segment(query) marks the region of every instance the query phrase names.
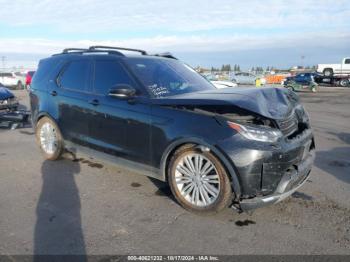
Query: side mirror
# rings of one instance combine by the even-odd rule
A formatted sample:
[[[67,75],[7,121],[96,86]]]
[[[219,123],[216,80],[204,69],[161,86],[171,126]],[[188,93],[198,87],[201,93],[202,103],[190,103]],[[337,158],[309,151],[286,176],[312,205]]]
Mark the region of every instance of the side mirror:
[[[119,98],[128,98],[133,97],[136,93],[136,89],[135,89],[129,85],[118,85],[114,87],[109,91],[108,96]]]

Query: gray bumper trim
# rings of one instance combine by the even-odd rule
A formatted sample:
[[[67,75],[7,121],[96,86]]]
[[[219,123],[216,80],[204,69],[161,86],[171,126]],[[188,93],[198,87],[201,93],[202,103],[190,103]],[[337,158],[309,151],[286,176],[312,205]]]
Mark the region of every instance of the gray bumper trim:
[[[304,179],[296,186],[290,190],[286,192],[282,193],[275,193],[271,195],[262,197],[257,197],[250,199],[245,199],[240,201],[240,207],[242,211],[247,211],[251,210],[265,206],[277,203],[283,200],[288,197],[300,188],[306,181],[309,176],[313,162],[315,157],[315,153],[314,150],[310,152],[308,157],[300,164],[301,170],[298,170],[298,174],[303,175],[305,175]]]

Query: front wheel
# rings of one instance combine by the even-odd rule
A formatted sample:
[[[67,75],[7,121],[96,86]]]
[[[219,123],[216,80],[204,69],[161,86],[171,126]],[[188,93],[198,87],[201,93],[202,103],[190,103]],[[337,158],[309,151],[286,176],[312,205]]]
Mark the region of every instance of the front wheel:
[[[63,141],[61,133],[58,127],[54,121],[47,117],[42,117],[38,122],[36,128],[36,138],[42,152],[45,158],[49,160],[55,160],[59,158],[62,154],[63,150]]]
[[[228,176],[223,166],[216,156],[209,152],[203,152],[194,146],[187,145],[177,150],[171,158],[168,170],[168,179],[171,190],[176,199],[185,209],[199,213],[209,213],[218,212],[227,207],[232,203],[232,198],[233,194]]]

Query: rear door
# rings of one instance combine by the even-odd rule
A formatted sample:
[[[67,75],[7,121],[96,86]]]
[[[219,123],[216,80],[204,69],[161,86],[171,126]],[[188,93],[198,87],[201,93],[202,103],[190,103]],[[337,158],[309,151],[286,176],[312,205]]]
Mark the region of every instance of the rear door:
[[[88,145],[90,140],[88,124],[94,113],[93,97],[91,83],[92,61],[87,57],[81,57],[83,58],[73,60],[64,65],[64,66],[57,78],[56,83],[50,86],[48,92],[52,102],[50,112],[54,112],[56,115],[57,121],[64,138],[75,143],[82,145]]]
[[[151,154],[150,153],[150,106],[142,102],[142,91],[123,65],[118,59],[107,57],[95,58],[94,67],[94,77],[93,86],[95,97],[99,104],[95,109],[95,117],[94,121],[90,123],[91,135],[97,148],[127,159],[147,164],[150,163]],[[137,97],[130,99],[122,99],[114,97],[110,97],[108,93],[114,86],[123,84],[129,85],[137,89]]]

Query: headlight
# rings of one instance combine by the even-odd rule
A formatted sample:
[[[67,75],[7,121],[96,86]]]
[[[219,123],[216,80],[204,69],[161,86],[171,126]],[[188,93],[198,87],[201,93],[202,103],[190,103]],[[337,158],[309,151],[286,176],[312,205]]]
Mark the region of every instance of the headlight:
[[[282,138],[282,134],[280,130],[267,127],[259,126],[260,127],[249,125],[243,125],[229,121],[227,122],[229,126],[230,127],[234,129],[244,137],[247,139],[252,140],[264,142],[276,142],[281,136]]]
[[[9,104],[13,104],[17,103],[17,98],[15,97],[11,97],[13,98],[9,98],[8,101]]]

